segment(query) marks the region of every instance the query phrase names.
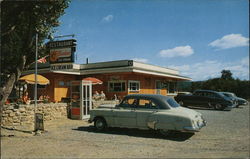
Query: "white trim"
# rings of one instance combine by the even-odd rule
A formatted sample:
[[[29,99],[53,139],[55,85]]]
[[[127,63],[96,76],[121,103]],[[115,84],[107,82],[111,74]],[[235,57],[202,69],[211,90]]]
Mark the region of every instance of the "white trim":
[[[159,76],[170,77],[178,79],[187,80],[191,80],[191,78],[185,77],[183,77],[172,75],[161,73],[152,72],[146,71],[135,69],[133,69],[133,72],[140,73],[148,74],[155,75]]]
[[[133,66],[136,70],[136,68],[139,69],[143,69],[154,72],[154,71],[158,71],[159,72],[173,74],[178,75],[179,73],[179,71],[172,69],[167,68],[153,65],[143,63],[139,63],[135,61],[134,62]]]

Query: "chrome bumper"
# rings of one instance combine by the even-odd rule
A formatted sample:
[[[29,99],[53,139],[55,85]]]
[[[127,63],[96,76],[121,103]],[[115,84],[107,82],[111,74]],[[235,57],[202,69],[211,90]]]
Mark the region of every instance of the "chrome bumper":
[[[195,126],[189,127],[183,127],[185,133],[186,132],[199,132],[199,130],[203,127],[207,125],[207,123],[204,119],[202,122],[203,123],[199,123]]]
[[[225,110],[231,110],[237,106],[235,105],[231,105],[233,106],[228,106],[223,109]]]

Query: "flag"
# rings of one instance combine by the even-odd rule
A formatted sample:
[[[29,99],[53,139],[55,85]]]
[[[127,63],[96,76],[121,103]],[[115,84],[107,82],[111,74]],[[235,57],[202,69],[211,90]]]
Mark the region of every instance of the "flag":
[[[47,56],[43,57],[37,60],[38,63],[46,63],[47,62],[46,59]]]

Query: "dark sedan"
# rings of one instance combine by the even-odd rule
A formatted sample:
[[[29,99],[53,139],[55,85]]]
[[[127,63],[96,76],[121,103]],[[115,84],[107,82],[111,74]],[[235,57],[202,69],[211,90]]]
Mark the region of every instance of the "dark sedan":
[[[234,107],[236,106],[236,102],[234,101],[230,98],[222,94],[222,93],[210,90],[198,90],[191,94],[185,94],[177,95],[175,98],[176,101],[182,106],[187,106],[202,107],[213,108],[217,110],[230,110]]]
[[[242,98],[238,97],[233,93],[229,92],[220,92],[222,93],[226,96],[231,98],[237,101],[237,106],[235,107],[239,107],[241,105],[247,105],[248,103],[248,101]]]

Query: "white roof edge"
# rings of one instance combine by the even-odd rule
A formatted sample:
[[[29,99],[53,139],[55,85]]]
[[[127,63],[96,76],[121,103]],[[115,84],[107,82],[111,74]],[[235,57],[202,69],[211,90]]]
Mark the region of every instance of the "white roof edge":
[[[55,73],[66,74],[79,75],[81,75],[80,72],[76,72],[62,71],[51,71],[51,73]]]
[[[134,69],[133,72],[141,73],[148,74],[156,75],[161,76],[174,78],[178,79],[187,80],[193,80],[191,78],[179,76],[178,75],[174,75],[161,73],[151,72],[142,70]]]
[[[167,69],[169,70],[178,71],[179,73],[179,70],[177,69],[171,68],[160,66],[159,66],[152,64],[142,62],[134,60],[133,59],[134,62],[142,64],[154,66]]]
[[[58,70],[53,71],[48,68],[42,69],[38,69],[38,73],[48,73],[46,72],[65,74],[81,75],[94,74],[109,73],[124,72],[135,72],[154,75],[162,76],[166,77],[170,77],[178,79],[187,80],[192,80],[191,78],[180,76],[178,71],[174,69],[170,69],[165,67],[158,66],[144,63],[133,60],[117,60],[119,61],[100,62],[96,63],[82,64],[73,64],[73,69],[67,70]],[[28,70],[23,73],[23,74],[34,73],[34,70]]]
[[[157,70],[157,72],[160,72],[172,74],[179,75],[179,71],[171,69],[164,67],[162,67],[154,65],[143,63],[138,62],[134,62],[133,66],[136,68],[146,70],[153,71],[153,72]]]

